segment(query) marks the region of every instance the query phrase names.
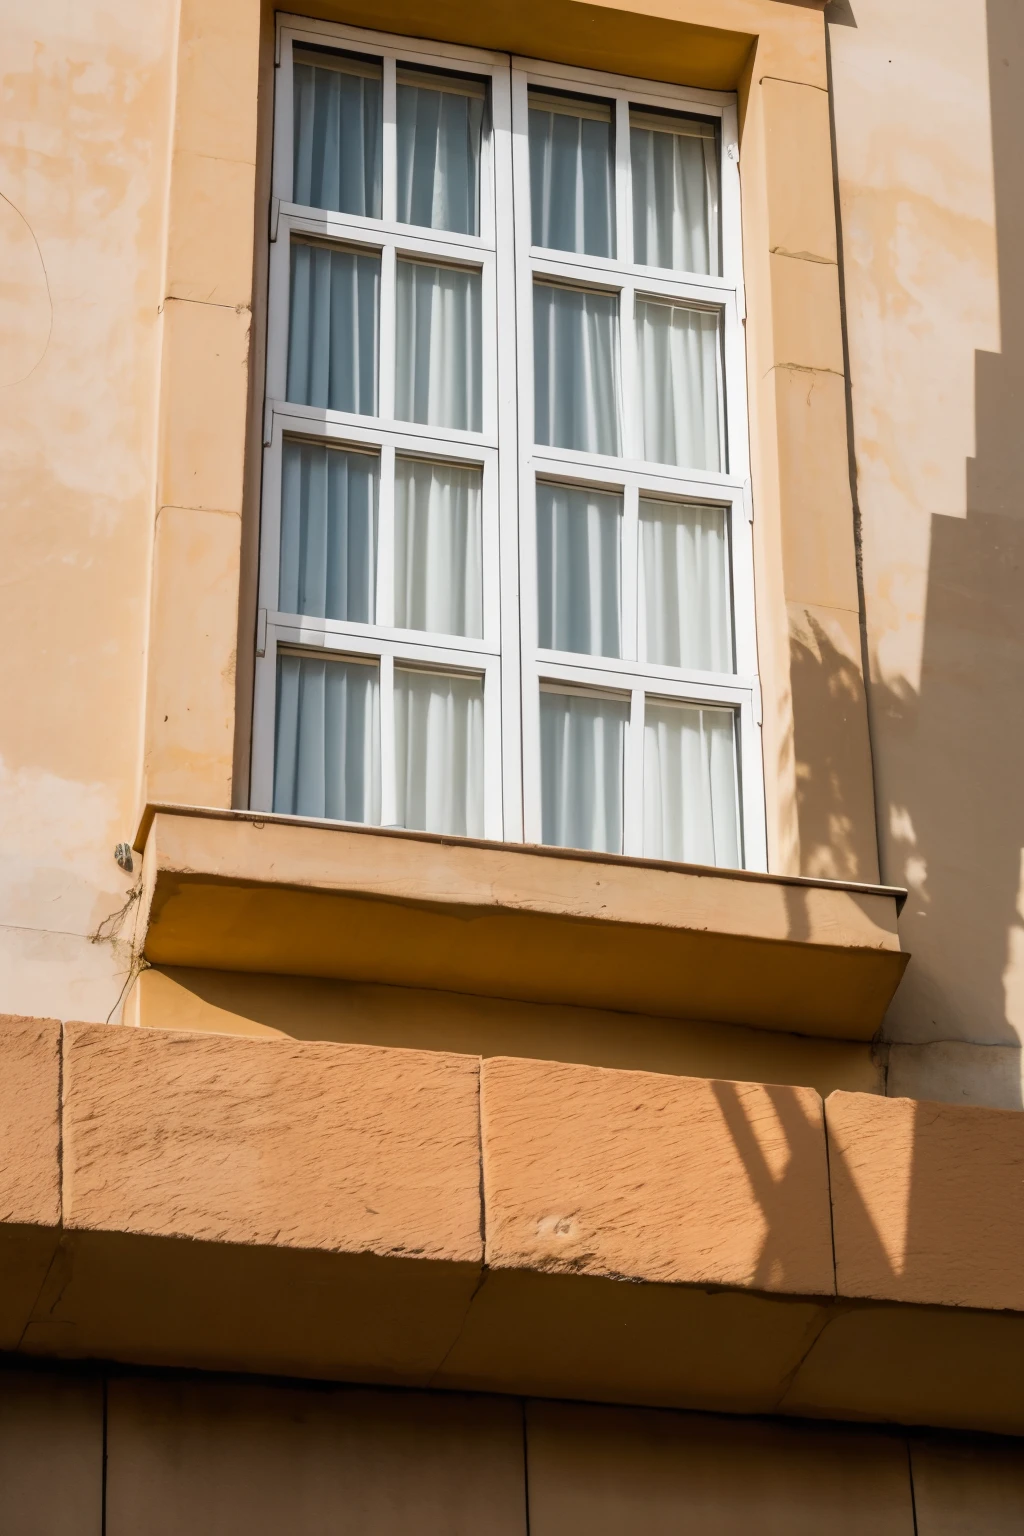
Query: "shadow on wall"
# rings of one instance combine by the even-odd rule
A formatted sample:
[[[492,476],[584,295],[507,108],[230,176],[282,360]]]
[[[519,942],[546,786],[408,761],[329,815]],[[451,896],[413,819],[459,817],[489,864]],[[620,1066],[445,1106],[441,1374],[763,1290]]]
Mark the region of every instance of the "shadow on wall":
[[[879,775],[880,801],[906,865],[918,859],[920,898],[908,902],[908,940],[916,956],[893,1010],[890,1031],[897,1038],[928,1041],[967,1037],[987,1046],[1017,1046],[1024,1017],[1024,918],[1020,912],[1021,851],[1024,846],[1024,288],[1024,210],[1019,172],[1024,160],[1024,11],[1017,0],[987,0],[988,42],[1002,351],[976,357],[976,457],[968,462],[966,518],[933,516],[920,690],[916,698],[872,685],[871,711],[887,717],[884,733],[891,745]],[[1021,1108],[1020,1076],[1005,1068],[1001,1081],[992,1073],[992,1093],[1006,1107]]]
[[[1021,909],[1024,836],[1024,284],[1024,210],[1019,169],[1024,163],[1024,8],[1018,0],[986,0],[1002,351],[976,357],[976,457],[968,462],[966,518],[932,515],[920,691],[870,681],[869,700],[884,881],[912,888],[901,922],[902,942],[914,957],[889,1014],[885,1037],[903,1043],[890,1080],[890,1092],[1022,1108],[1018,1047],[1024,1028],[1024,913]],[[811,694],[843,685],[843,658],[821,643],[802,655],[794,684]],[[857,26],[850,3],[832,5],[828,22]],[[953,1041],[994,1048],[988,1065],[976,1049],[969,1060]],[[829,815],[842,817],[842,805],[829,806],[827,787],[816,796]],[[814,835],[826,838],[829,829],[824,819]]]

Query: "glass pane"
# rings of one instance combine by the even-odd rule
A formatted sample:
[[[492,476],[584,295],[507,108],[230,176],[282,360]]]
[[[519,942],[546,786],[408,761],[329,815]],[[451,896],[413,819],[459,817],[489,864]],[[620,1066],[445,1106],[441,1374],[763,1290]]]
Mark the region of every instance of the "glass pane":
[[[478,236],[480,227],[480,172],[485,96],[483,87],[454,79],[449,81],[399,72],[397,85],[398,221]]]
[[[372,416],[377,412],[378,336],[380,257],[296,241],[292,246],[287,399],[292,402]]]
[[[382,174],[382,73],[380,65],[332,58],[319,52],[295,49],[293,56],[294,115],[293,201],[298,204],[370,217],[381,218]]]
[[[672,119],[631,112],[630,128],[634,242],[634,259],[642,264],[697,273],[719,275],[719,187],[717,145],[714,126],[696,121],[675,123]]]
[[[620,655],[620,555],[623,503],[621,495],[539,482],[536,487],[539,645],[544,648],[615,657]]]
[[[648,699],[645,712],[644,769],[644,855],[649,857],[734,868],[741,866],[734,712],[727,709],[656,703]]]
[[[567,288],[539,282],[534,284],[535,435],[537,444],[615,455],[620,451],[618,296]]]
[[[719,672],[734,671],[733,630],[727,514],[723,508],[669,502],[641,497],[639,505],[641,540],[641,659],[669,666]]]
[[[598,101],[583,103],[530,90],[529,131],[531,183],[532,243],[537,246],[605,257],[615,256],[613,135],[610,106]]]
[[[279,608],[282,612],[372,624],[375,614],[376,557],[379,460],[374,456],[286,440],[283,447],[279,597]]]
[[[481,272],[399,260],[397,264],[396,418],[403,420],[463,430],[482,431]]]
[[[484,829],[483,802],[483,678],[434,674],[395,667],[395,718],[397,811],[398,823],[406,828],[482,838]]]
[[[400,458],[396,462],[395,520],[395,624],[401,627],[452,635],[483,636],[482,551],[482,470]]]
[[[636,327],[641,387],[640,402],[644,456],[648,461],[719,472],[723,467],[719,380],[720,362],[720,313],[647,300],[636,301]]]
[[[543,691],[540,697],[542,811],[542,841],[547,844],[611,852],[622,851],[623,793],[623,756],[628,704],[624,701]]]
[[[273,810],[280,813],[372,823],[380,820],[379,703],[378,666],[317,657],[284,654],[278,657],[275,772]]]

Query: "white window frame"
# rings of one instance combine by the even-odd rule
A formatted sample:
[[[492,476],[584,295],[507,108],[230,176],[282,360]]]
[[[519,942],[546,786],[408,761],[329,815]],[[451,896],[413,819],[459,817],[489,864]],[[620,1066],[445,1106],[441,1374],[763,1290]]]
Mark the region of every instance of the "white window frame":
[[[522,837],[518,653],[518,634],[504,634],[508,605],[502,599],[502,567],[515,562],[514,534],[501,506],[515,507],[515,455],[497,456],[498,440],[515,441],[515,328],[498,303],[499,289],[512,292],[513,245],[510,201],[497,194],[510,186],[509,77],[507,56],[405,38],[285,15],[278,22],[270,260],[260,576],[251,787],[253,809],[272,809],[278,652],[375,658],[379,666],[381,825],[395,825],[397,810],[394,746],[394,672],[396,666],[480,676],[484,693],[484,836],[496,840]],[[375,624],[370,625],[285,614],[278,609],[282,455],[287,437],[380,454]],[[394,459],[398,455],[481,468],[484,634],[481,640],[398,629],[394,623]],[[291,248],[295,238],[378,254],[381,260],[378,413],[374,416],[301,405],[286,399]],[[293,200],[293,47],[326,45],[381,61],[383,118],[382,219],[300,207]],[[399,421],[394,415],[396,264],[402,257],[481,272],[483,407],[480,433]],[[480,235],[471,236],[399,223],[396,216],[396,76],[402,65],[473,73],[488,85],[492,113],[481,162]]]
[[[523,58],[512,58],[513,157],[518,339],[524,802],[525,839],[541,842],[540,692],[586,690],[629,700],[623,771],[623,854],[643,856],[643,747],[646,698],[725,706],[735,712],[742,859],[745,868],[767,869],[759,684],[757,672],[745,364],[736,98],[724,93],[678,87]],[[653,497],[721,506],[728,516],[736,673],[722,676],[639,661],[639,499],[650,492]],[[624,498],[621,534],[622,659],[543,650],[538,645],[536,514],[537,480],[616,491]],[[614,457],[534,444],[533,286],[536,279],[618,294],[622,455]],[[721,422],[726,468],[721,474],[644,462],[640,447],[634,323],[635,298],[649,296],[715,309],[722,313]],[[721,276],[670,272],[634,262],[629,108],[688,113],[718,120],[720,150]],[[617,257],[604,258],[536,247],[530,241],[529,87],[590,95],[612,105]]]
[[[487,839],[541,842],[539,701],[541,689],[583,690],[630,699],[624,766],[624,854],[641,856],[644,713],[647,699],[724,706],[735,711],[744,868],[767,868],[754,605],[736,106],[734,95],[651,82],[280,14],[277,39],[261,546],[251,797],[253,809],[272,809],[278,650],[376,661],[380,669],[381,823],[395,823],[393,679],[395,664],[481,676],[484,680],[484,826]],[[380,454],[376,624],[319,620],[277,611],[282,449],[287,437]],[[396,453],[481,467],[483,472],[484,636],[480,641],[400,630],[393,623],[394,502],[392,468]],[[721,506],[728,513],[736,672],[727,676],[656,666],[638,660],[639,497],[645,495]],[[381,254],[381,306],[378,416],[372,417],[299,405],[285,401],[291,241],[296,237]],[[623,456],[613,458],[533,445],[532,287],[535,276],[619,293]],[[633,307],[637,294],[721,310],[726,472],[711,473],[646,463],[636,453]],[[617,491],[622,494],[623,659],[541,651],[537,646],[535,495],[536,478]],[[292,201],[293,47],[307,44],[337,48],[381,60],[383,95],[382,219],[303,208]],[[482,273],[483,431],[473,434],[396,421],[393,411],[395,271],[401,256],[479,269]],[[632,262],[629,107],[696,114],[720,123],[721,276],[669,272]],[[481,233],[471,237],[396,222],[396,73],[402,65],[471,73],[489,81],[491,112],[481,169]],[[529,86],[593,95],[613,106],[618,257],[609,259],[531,248],[527,99]]]

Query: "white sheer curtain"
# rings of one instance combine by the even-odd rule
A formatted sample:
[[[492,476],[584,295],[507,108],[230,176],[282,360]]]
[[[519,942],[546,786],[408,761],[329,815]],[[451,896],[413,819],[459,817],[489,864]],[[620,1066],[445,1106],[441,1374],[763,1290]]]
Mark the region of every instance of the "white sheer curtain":
[[[399,824],[407,828],[482,838],[484,830],[483,757],[483,679],[430,673],[395,667],[395,721],[397,813]]]
[[[722,434],[720,416],[720,313],[638,298],[636,305],[636,327],[641,387],[639,400],[645,459],[681,467],[718,471],[722,469]]]
[[[429,85],[426,78],[400,71],[397,84],[398,220],[405,223],[475,235],[480,233],[480,162],[485,99],[483,87],[452,80]]]
[[[538,482],[536,492],[539,645],[545,648],[615,657],[620,655],[621,598],[620,592],[622,496],[592,490]]]
[[[733,631],[727,514],[724,508],[671,502],[641,497],[639,504],[641,547],[641,659],[663,665],[726,673],[734,670]]]
[[[542,839],[545,844],[614,852],[622,852],[623,802],[623,756],[628,707],[627,702],[593,696],[556,693],[543,690],[540,696]]]
[[[620,389],[618,300],[616,296],[534,282],[535,441],[539,444],[613,455],[620,452]]]
[[[375,610],[376,558],[379,463],[378,455],[346,451],[286,439],[283,448],[279,592],[278,605],[281,612],[372,624]]]
[[[380,257],[354,251],[293,241],[291,252],[291,281],[287,389],[288,401],[369,415],[377,414],[377,396]]]
[[[529,116],[531,188],[532,243],[537,246],[605,257],[615,255],[615,203],[611,108],[598,100],[586,105],[531,90]]]
[[[631,171],[633,204],[634,258],[640,264],[719,276],[719,174],[715,131],[713,125],[695,121],[675,124],[670,120],[633,112],[630,117]]]
[[[646,702],[644,742],[644,854],[649,857],[734,868],[741,866],[734,715],[731,710],[659,703]]]
[[[482,431],[481,272],[401,260],[397,261],[396,377],[396,415],[397,419],[450,428]]]
[[[273,810],[280,813],[371,823],[380,822],[379,674],[377,665],[283,653],[278,659],[276,741]]]
[[[395,513],[395,622],[399,627],[478,638],[483,634],[482,551],[482,474],[480,470],[398,457],[396,461]]]
[[[380,66],[336,58],[320,51],[295,49],[293,55],[294,135],[293,164],[293,202],[303,205],[376,218],[381,216],[382,178],[382,72]]]

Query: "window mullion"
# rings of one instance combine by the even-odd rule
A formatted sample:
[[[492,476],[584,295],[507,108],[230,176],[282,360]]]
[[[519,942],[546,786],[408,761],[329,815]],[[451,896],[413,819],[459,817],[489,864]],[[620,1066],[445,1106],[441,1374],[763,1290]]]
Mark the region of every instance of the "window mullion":
[[[394,626],[395,550],[395,450],[392,442],[384,441],[381,448],[377,537],[376,626],[384,628]]]
[[[621,563],[622,659],[634,661],[638,658],[639,588],[638,511],[639,491],[636,481],[630,481],[625,485],[623,513]]]
[[[389,650],[381,656],[379,684],[380,735],[381,809],[381,824],[385,826],[397,825],[397,779],[394,689],[394,656]]]
[[[639,857],[643,851],[643,760],[645,695],[642,687],[634,687],[631,694],[631,704],[626,733],[624,774],[623,853]]]
[[[623,457],[643,459],[642,411],[637,395],[639,380],[635,316],[636,293],[632,282],[623,283],[620,295],[620,350]]]
[[[382,115],[383,119],[382,207],[384,222],[394,223],[397,217],[397,106],[396,61],[394,57],[383,57]]]
[[[625,98],[619,97],[614,103],[615,119],[615,191],[617,233],[616,246],[617,258],[624,266],[633,263],[633,230],[632,226],[629,104]]]
[[[396,336],[396,253],[394,245],[389,243],[382,248],[381,259],[378,376],[378,415],[383,422],[394,420],[395,408]]]

